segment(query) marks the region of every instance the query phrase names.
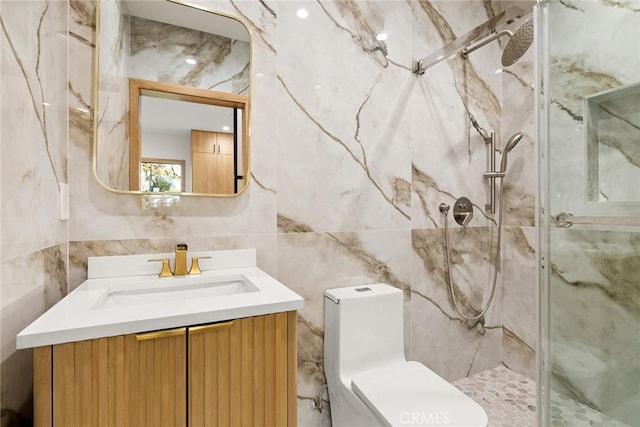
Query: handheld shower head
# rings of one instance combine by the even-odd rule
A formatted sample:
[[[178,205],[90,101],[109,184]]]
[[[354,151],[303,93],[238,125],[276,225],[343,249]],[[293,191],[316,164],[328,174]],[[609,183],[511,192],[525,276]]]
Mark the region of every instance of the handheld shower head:
[[[501,172],[506,172],[508,153],[521,141],[523,137],[523,133],[518,132],[509,138],[506,144],[502,154],[500,169]]]
[[[518,132],[511,137],[510,138],[507,142],[507,143],[505,147],[505,151],[510,152],[520,141],[523,137],[523,133]]]

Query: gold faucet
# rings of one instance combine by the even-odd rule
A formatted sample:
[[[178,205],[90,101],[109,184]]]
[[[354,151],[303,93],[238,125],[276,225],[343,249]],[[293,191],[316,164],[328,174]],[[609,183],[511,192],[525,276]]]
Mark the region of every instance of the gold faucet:
[[[173,273],[171,270],[169,264],[170,259],[151,259],[147,262],[162,262],[162,268],[159,277],[166,277],[190,275],[196,275],[201,274],[201,272],[198,261],[201,259],[206,259],[211,258],[210,256],[198,257],[193,257],[191,267],[188,272],[186,267],[187,261],[187,254],[188,248],[187,244],[177,244],[175,250],[175,267]]]
[[[175,268],[173,274],[175,276],[180,276],[187,275],[187,270],[186,266],[187,260],[187,252],[188,248],[187,244],[177,244],[175,250]]]

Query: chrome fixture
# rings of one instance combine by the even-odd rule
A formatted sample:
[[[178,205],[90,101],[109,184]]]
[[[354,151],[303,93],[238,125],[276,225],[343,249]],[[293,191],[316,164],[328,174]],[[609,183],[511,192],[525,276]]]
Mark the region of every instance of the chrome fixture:
[[[453,279],[451,271],[451,261],[448,225],[448,215],[450,207],[444,203],[439,204],[439,209],[444,217],[444,238],[446,265],[447,273],[451,295],[454,307],[460,316],[466,320],[473,321],[481,319],[490,307],[494,299],[497,282],[497,278],[500,271],[502,235],[503,209],[503,186],[501,181],[499,196],[499,201],[500,205],[498,210],[497,237],[495,263],[492,285],[489,297],[487,302],[477,315],[466,315],[461,309],[456,298],[453,288]],[[515,133],[507,142],[502,155],[500,171],[494,171],[494,166],[492,166],[492,171],[484,174],[484,175],[492,180],[492,185],[495,185],[495,178],[503,179],[505,175],[507,164],[507,154],[520,142],[523,137],[523,133]],[[467,198],[463,197],[458,199],[454,205],[454,218],[458,224],[465,226],[469,223],[472,215],[472,204]],[[494,151],[495,141],[495,135],[492,133],[490,140],[492,154],[491,159],[491,164],[495,165]],[[495,191],[493,191],[491,196],[495,196]],[[491,206],[493,212],[495,206]],[[456,216],[456,210],[458,210],[458,216]],[[465,215],[466,210],[470,212]],[[486,209],[489,211],[489,204]]]
[[[454,219],[459,225],[463,226],[467,226],[473,217],[473,206],[471,202],[468,198],[464,197],[460,197],[454,204],[453,211],[453,215]]]
[[[489,201],[485,206],[486,213],[495,213],[496,199],[495,178],[503,179],[506,173],[508,153],[517,145],[524,136],[521,132],[515,134],[508,140],[502,153],[500,168],[499,170],[495,171],[495,133],[491,134],[490,138],[486,140],[489,147],[488,161],[489,165],[489,170],[483,174],[483,177],[490,180],[489,187]]]
[[[617,217],[605,216],[601,217],[593,216],[574,216],[570,213],[561,213],[552,218],[557,226],[563,228],[568,228],[575,224],[576,225],[593,225],[616,226],[633,226],[640,227],[640,217]]]
[[[461,51],[461,56],[466,59],[469,54],[502,36],[507,35],[510,37],[508,42],[503,51],[501,62],[504,67],[512,65],[524,55],[533,42],[533,17],[529,16],[515,29],[506,29],[488,37],[476,45],[466,48]]]
[[[200,257],[192,257],[191,267],[188,272],[186,268],[187,262],[187,254],[188,248],[187,244],[177,244],[175,248],[175,267],[172,273],[170,266],[170,261],[168,258],[160,259],[151,259],[147,262],[162,262],[162,267],[159,276],[162,277],[166,277],[190,275],[197,275],[202,273],[199,264],[199,260],[211,258],[210,256]]]
[[[502,59],[503,66],[509,66],[516,62],[527,50],[533,40],[533,22],[531,14],[527,15],[524,10],[516,6],[512,6],[489,20],[448,44],[441,49],[424,58],[414,61],[412,67],[412,73],[420,75],[424,74],[427,69],[446,59],[458,54],[465,58],[473,51],[504,35],[508,35],[510,38],[503,52]],[[468,46],[482,39],[480,43],[470,48]]]

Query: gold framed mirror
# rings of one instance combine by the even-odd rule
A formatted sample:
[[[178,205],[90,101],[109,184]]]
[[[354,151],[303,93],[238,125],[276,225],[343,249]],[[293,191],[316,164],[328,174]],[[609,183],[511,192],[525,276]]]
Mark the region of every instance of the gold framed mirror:
[[[247,28],[236,18],[213,11],[184,4],[178,0],[99,0],[95,19],[97,23],[94,110],[93,172],[97,181],[110,191],[134,194],[178,193],[185,195],[232,197],[242,193],[248,187],[250,172],[250,73],[251,39]]]

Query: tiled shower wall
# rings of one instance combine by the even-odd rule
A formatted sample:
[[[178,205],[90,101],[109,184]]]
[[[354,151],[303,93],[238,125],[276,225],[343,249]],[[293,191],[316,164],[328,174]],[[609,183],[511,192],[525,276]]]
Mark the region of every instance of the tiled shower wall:
[[[90,174],[92,129],[89,114],[79,110],[92,104],[93,3],[76,1],[69,4],[69,177],[72,206],[69,227],[69,289],[73,289],[85,278],[87,256],[171,251],[175,242],[187,242],[193,251],[256,247],[259,266],[306,298],[299,322],[299,425],[328,425],[328,413],[311,410],[310,401],[323,383],[323,290],[358,283],[385,282],[405,290],[405,332],[408,354],[451,381],[502,363],[533,376],[535,323],[534,210],[535,181],[531,51],[522,62],[500,74],[500,46],[490,44],[467,62],[457,58],[441,63],[417,79],[410,71],[412,58],[425,56],[500,11],[500,2],[398,1],[338,2],[231,2],[226,0],[197,2],[242,18],[252,33],[252,181],[247,191],[235,199],[184,198],[174,210],[142,211],[138,197],[111,193],[99,186]],[[463,323],[453,310],[444,278],[442,235],[443,220],[437,210],[441,201],[450,204],[459,196],[468,196],[475,204],[475,219],[466,229],[450,224],[454,283],[465,296],[464,309],[477,310],[489,291],[496,237],[494,221],[485,211],[486,188],[481,176],[486,166],[486,146],[468,115],[486,132],[496,132],[503,141],[518,130],[527,136],[511,154],[507,185],[503,264],[504,283],[484,323]],[[309,19],[300,20],[295,13],[301,6],[309,10]],[[377,41],[374,36],[382,30],[390,35],[386,42]],[[8,200],[3,177],[3,209]],[[3,346],[19,328],[3,336]],[[3,135],[3,167],[7,141]]]
[[[67,291],[67,271],[68,249],[67,223],[58,218],[58,183],[68,183],[67,140],[67,27],[68,5],[64,2],[34,2],[2,1],[0,5],[2,60],[0,71],[1,118],[0,257],[0,333],[2,426],[23,422],[20,413],[30,415],[32,364],[30,351],[15,351],[15,335],[62,297]]]

